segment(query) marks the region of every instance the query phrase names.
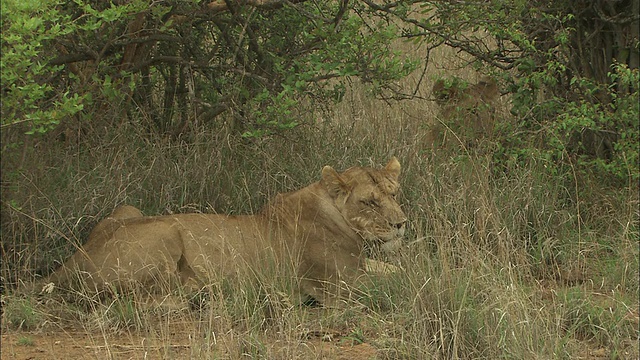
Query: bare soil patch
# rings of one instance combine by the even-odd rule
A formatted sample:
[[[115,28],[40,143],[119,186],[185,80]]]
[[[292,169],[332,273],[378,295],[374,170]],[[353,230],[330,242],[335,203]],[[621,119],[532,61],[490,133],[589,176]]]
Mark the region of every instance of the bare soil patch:
[[[2,334],[1,359],[29,360],[34,359],[164,359],[207,358],[211,357],[232,359],[247,356],[252,357],[250,352],[242,353],[237,351],[238,335],[232,333],[220,334],[206,340],[203,333],[196,326],[183,323],[176,323],[171,333],[159,338],[136,331],[127,331],[109,334],[99,332],[91,333],[81,329],[66,329],[39,331],[7,331]],[[362,360],[379,358],[379,351],[372,345],[365,342],[354,342],[343,330],[301,332],[299,341],[283,341],[275,339],[265,345],[271,354],[281,354],[281,358]]]

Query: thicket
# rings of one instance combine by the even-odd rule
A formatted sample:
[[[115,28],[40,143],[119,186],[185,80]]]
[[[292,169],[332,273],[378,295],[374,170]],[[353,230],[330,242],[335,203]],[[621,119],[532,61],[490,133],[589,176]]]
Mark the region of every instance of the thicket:
[[[445,45],[468,55],[469,65],[500,78],[503,92],[511,95],[515,130],[520,136],[501,142],[503,161],[519,161],[532,153],[549,161],[562,174],[569,168],[598,172],[624,182],[638,179],[638,27],[638,3],[634,1],[572,1],[548,2],[490,1],[479,3],[404,1],[382,4],[369,1],[355,2],[264,1],[160,2],[28,2],[8,1],[3,3],[2,70],[2,127],[34,134],[57,131],[61,137],[76,138],[94,130],[101,118],[143,123],[150,131],[178,138],[201,126],[217,127],[222,116],[243,136],[259,136],[288,129],[312,120],[303,116],[311,109],[325,108],[343,98],[347,84],[357,78],[368,84],[375,95],[388,100],[414,98],[423,78],[414,89],[401,89],[396,83],[417,67],[417,61],[392,49],[392,42],[401,37],[423,46],[425,71],[432,50]],[[11,140],[4,146],[16,146]]]
[[[531,156],[544,159],[561,174],[575,170],[599,173],[610,180],[611,176],[624,183],[638,179],[638,94],[640,54],[638,22],[639,3],[635,1],[561,1],[550,3],[543,1],[497,1],[453,3],[416,1],[393,3],[382,5],[366,0],[369,6],[380,13],[401,20],[403,37],[426,45],[426,62],[431,51],[444,44],[470,56],[469,65],[492,74],[503,81],[503,92],[511,95],[511,111],[517,121],[514,125],[518,138],[505,139],[502,145],[503,161],[518,161]]]
[[[292,3],[273,1],[245,4],[241,1],[183,2],[160,2],[132,1],[122,2],[78,1],[63,3],[55,1],[37,2],[6,1],[3,5],[3,53],[2,84],[5,100],[3,107],[3,126],[26,122],[28,132],[47,132],[77,114],[85,124],[93,122],[88,115],[106,108],[116,117],[138,122],[143,117],[152,131],[178,137],[201,124],[210,125],[216,116],[229,112],[239,133],[253,136],[293,127],[301,122],[292,111],[305,103],[309,106],[323,106],[342,97],[347,77],[355,76],[383,91],[391,82],[407,75],[415,65],[404,56],[391,51],[389,44],[396,37],[397,29],[374,18],[366,8],[338,2]]]

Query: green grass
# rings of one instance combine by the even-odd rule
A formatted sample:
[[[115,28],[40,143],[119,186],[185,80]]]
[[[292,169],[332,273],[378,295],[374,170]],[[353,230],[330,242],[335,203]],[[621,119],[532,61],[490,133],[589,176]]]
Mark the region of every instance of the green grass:
[[[32,338],[28,337],[20,337],[19,339],[18,337],[17,345],[22,346],[34,346],[35,344],[35,343]]]
[[[35,300],[28,298],[24,298],[8,296],[4,296],[2,305],[3,315],[3,325],[6,326],[17,329],[26,330],[33,330],[39,327],[43,323],[45,316],[39,310]]]

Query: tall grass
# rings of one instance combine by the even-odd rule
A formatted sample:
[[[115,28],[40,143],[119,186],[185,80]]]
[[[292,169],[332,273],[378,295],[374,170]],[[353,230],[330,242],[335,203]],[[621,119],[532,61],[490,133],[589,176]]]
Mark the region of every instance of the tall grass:
[[[613,190],[585,177],[562,182],[542,161],[498,167],[490,152],[468,149],[444,151],[430,147],[427,129],[438,111],[427,101],[386,106],[367,97],[357,84],[332,114],[316,114],[305,125],[279,136],[247,140],[234,135],[222,124],[195,131],[178,140],[155,135],[139,124],[126,122],[105,129],[99,137],[94,131],[74,145],[43,138],[31,146],[2,149],[2,233],[3,331],[82,326],[103,354],[119,350],[109,340],[113,333],[130,335],[132,343],[143,337],[148,340],[135,349],[164,358],[318,358],[349,345],[369,344],[381,359],[486,358],[573,358],[603,351],[611,358],[638,358],[638,191],[635,184]],[[120,203],[133,204],[149,215],[184,212],[255,213],[275,193],[296,189],[319,179],[322,166],[329,164],[340,169],[355,165],[384,164],[392,154],[403,164],[401,201],[411,222],[405,248],[389,260],[403,268],[400,272],[373,279],[372,284],[359,290],[347,309],[325,309],[299,305],[293,297],[296,284],[284,269],[266,269],[253,276],[215,283],[195,295],[158,299],[152,304],[136,292],[102,300],[13,294],[18,282],[28,282],[51,271],[84,241],[92,227]],[[3,145],[16,141],[16,135],[3,131]],[[326,347],[331,339],[340,345]]]

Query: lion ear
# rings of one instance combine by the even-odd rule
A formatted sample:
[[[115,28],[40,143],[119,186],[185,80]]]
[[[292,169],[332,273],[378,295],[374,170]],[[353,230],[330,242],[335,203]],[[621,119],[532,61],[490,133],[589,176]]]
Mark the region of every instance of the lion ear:
[[[388,172],[397,179],[399,177],[401,169],[401,166],[399,162],[396,157],[392,157],[385,167],[385,170]]]
[[[322,170],[322,182],[325,186],[331,197],[335,198],[339,196],[339,195],[343,195],[349,192],[349,188],[347,184],[343,180],[337,172],[330,166],[324,166]]]

